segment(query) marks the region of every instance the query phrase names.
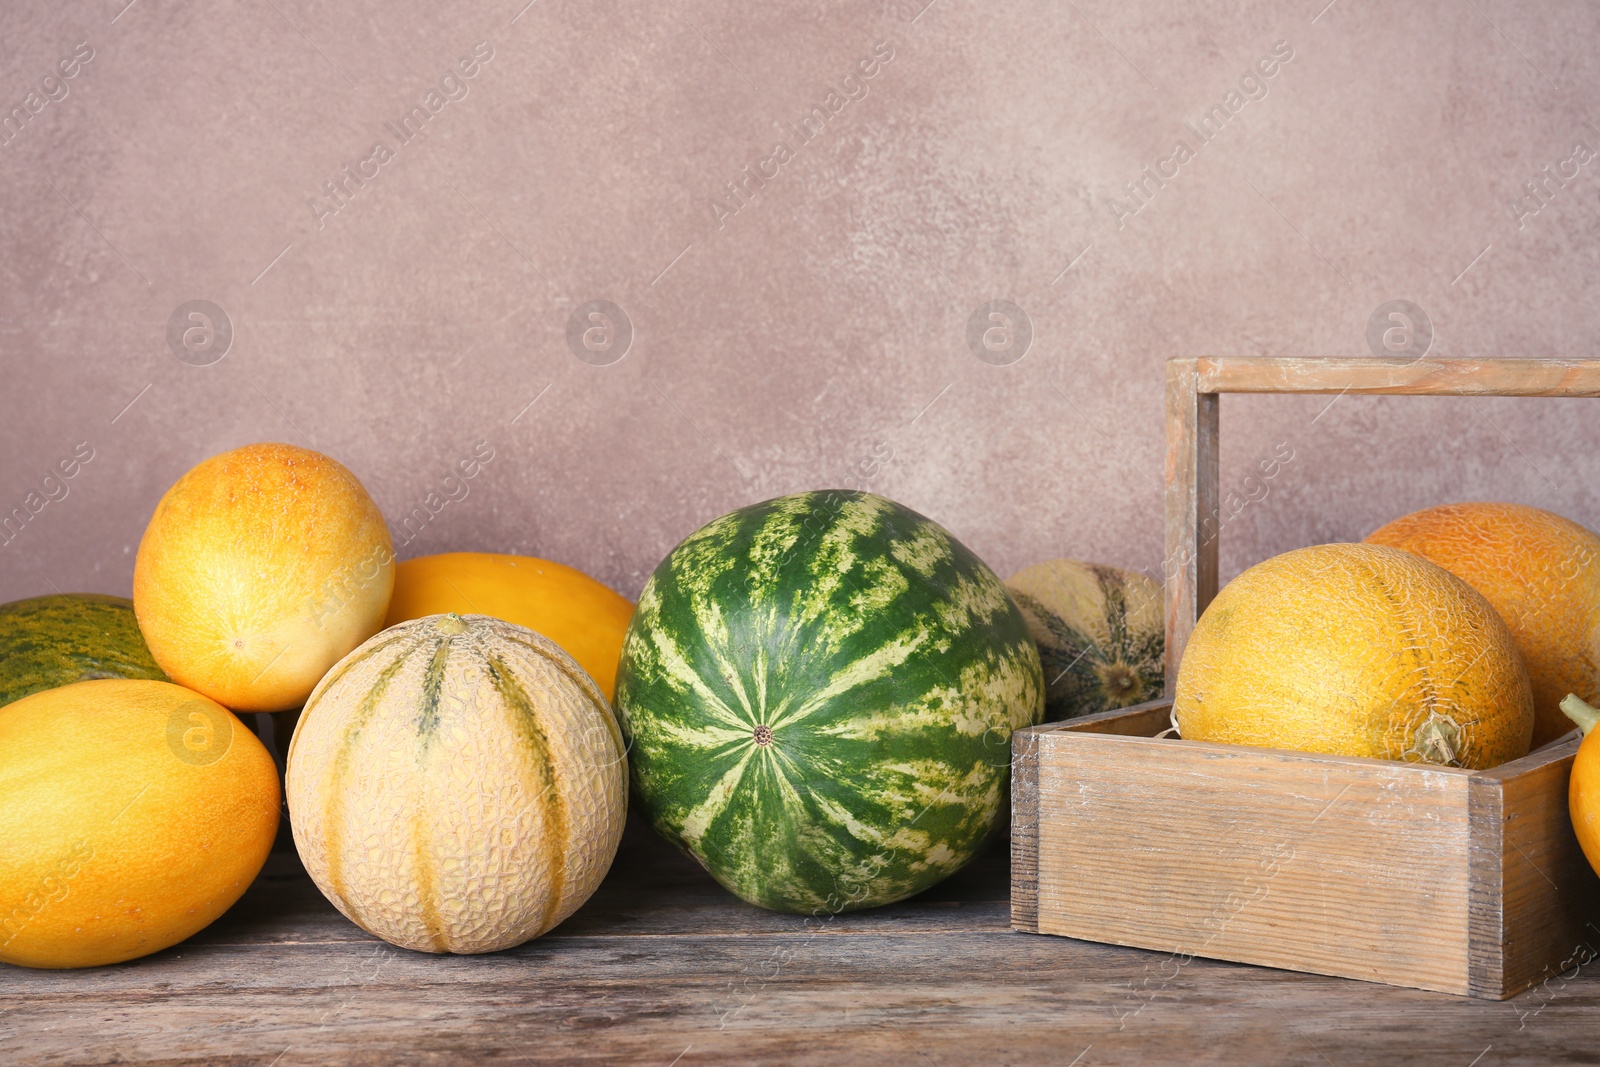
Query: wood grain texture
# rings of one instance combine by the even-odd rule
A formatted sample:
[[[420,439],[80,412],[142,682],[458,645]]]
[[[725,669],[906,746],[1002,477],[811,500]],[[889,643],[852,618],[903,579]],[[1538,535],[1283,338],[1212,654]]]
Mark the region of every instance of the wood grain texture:
[[[1478,1067],[1585,1062],[1600,1004],[1600,963],[1506,1003],[1484,1001],[1084,942],[1008,930],[1007,853],[996,847],[956,877],[903,904],[819,921],[762,911],[732,898],[694,864],[632,822],[612,873],[588,904],[547,936],[515,950],[475,957],[437,957],[388,947],[344,920],[298,872],[263,879],[219,922],[181,946],[127,965],[79,972],[0,970],[0,1062],[10,1065],[112,1063],[275,1065],[620,1064],[659,1067],[759,1063],[940,1067],[969,1063],[1089,1067],[1156,1064],[1435,1064],[1464,1067],[1493,1046]]]
[[[1059,732],[1039,738],[1038,928],[1042,932],[1462,993],[1467,985],[1468,771],[1103,733]]]
[[[1031,731],[1013,732],[1010,824],[1011,880],[1010,894],[1012,926],[1019,931],[1038,933],[1038,767],[1037,748],[1039,735]]]
[[[1020,731],[1013,742],[1020,775],[1029,775],[1035,810],[1030,826],[1033,893],[1027,929],[1161,950],[1501,999],[1600,958],[1600,883],[1577,847],[1566,813],[1566,785],[1577,742],[1575,735],[1485,773],[1424,765],[1154,738],[1167,727],[1170,701],[1156,702]]]
[[[1583,855],[1572,830],[1567,804],[1568,782],[1578,741],[1575,737],[1473,777],[1469,786],[1473,847],[1469,909],[1471,933],[1471,992],[1480,996],[1509,996],[1567,971],[1577,959],[1600,957],[1600,882]]]
[[[1413,360],[1378,358],[1234,357],[1211,357],[1170,362],[1193,365],[1196,391],[1201,394],[1233,393],[1340,393],[1420,395],[1600,397],[1600,360],[1531,359],[1435,359]]]
[[[1219,404],[1215,390],[1201,390],[1197,360],[1178,358],[1167,363],[1166,402],[1165,534],[1163,573],[1166,598],[1165,695],[1172,696],[1182,652],[1199,616],[1217,593],[1218,573],[1217,519],[1219,496]]]

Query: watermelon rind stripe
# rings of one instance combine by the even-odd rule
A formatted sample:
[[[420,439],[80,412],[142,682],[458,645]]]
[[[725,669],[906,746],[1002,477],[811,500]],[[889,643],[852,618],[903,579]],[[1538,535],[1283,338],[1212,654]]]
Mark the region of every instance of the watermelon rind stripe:
[[[819,913],[886,903],[917,892],[960,867],[977,852],[1001,815],[1009,766],[1009,733],[1041,717],[1044,691],[1037,650],[1014,603],[993,573],[938,525],[879,496],[833,491],[795,495],[751,506],[707,524],[672,551],[647,581],[625,640],[617,691],[617,712],[631,748],[636,797],[653,826],[702,862],[720,882],[748,901],[782,910]]]

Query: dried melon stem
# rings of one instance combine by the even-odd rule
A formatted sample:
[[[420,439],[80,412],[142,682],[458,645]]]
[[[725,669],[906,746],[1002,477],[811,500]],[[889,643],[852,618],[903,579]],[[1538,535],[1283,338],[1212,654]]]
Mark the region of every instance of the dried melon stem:
[[[1420,761],[1449,766],[1458,766],[1461,746],[1461,727],[1450,717],[1436,711],[1414,732],[1412,749],[1406,754]]]
[[[1600,711],[1574,694],[1570,694],[1560,702],[1560,709],[1578,726],[1585,738],[1600,720]]]

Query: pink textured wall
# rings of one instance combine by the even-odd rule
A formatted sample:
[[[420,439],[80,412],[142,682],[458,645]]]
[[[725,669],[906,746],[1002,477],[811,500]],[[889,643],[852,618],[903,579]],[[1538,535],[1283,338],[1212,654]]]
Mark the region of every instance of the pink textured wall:
[[[1427,313],[1434,355],[1592,355],[1600,321],[1594,286],[1600,230],[1600,9],[1586,0],[1435,2],[976,3],[966,0],[746,4],[712,0],[455,2],[17,0],[0,8],[0,175],[0,348],[4,361],[0,510],[48,502],[0,548],[0,599],[68,589],[128,593],[137,539],[160,492],[206,454],[264,438],[315,446],[351,466],[397,526],[476,448],[493,456],[400,552],[491,549],[546,555],[586,569],[630,596],[675,541],[723,510],[800,488],[861,483],[941,520],[1002,573],[1063,554],[1158,571],[1161,552],[1162,360],[1178,354],[1369,355],[1368,321],[1383,303],[1405,298]],[[1600,424],[1586,401],[1229,398],[1223,402],[1225,490],[1277,450],[1294,456],[1224,531],[1224,572],[1309,541],[1358,537],[1393,515],[1445,499],[1500,498],[1534,503],[1600,526]],[[1027,312],[1032,343],[991,351],[967,343],[973,312],[1000,299]],[[632,340],[592,353],[568,320],[598,299],[624,309]],[[223,308],[234,334],[226,350],[185,329],[191,300]],[[44,480],[75,448],[93,452],[69,480]],[[400,120],[416,107],[426,132],[403,141]]]

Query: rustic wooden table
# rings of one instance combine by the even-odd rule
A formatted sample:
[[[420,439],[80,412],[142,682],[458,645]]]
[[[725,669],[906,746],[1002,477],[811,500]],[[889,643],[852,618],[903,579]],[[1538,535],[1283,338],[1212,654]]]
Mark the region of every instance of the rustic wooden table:
[[[1014,932],[1009,928],[1007,851],[997,846],[958,877],[903,905],[820,920],[774,914],[742,904],[637,823],[631,823],[612,873],[589,904],[550,935],[515,950],[481,957],[435,957],[392,948],[345,921],[283,855],[228,915],[187,943],[133,963],[77,973],[0,968],[0,1063],[390,1064],[595,1062],[687,1067],[708,1063],[991,1064],[1445,1064],[1454,1067],[1600,1062],[1600,962],[1502,1003],[1200,960],[1183,965],[1162,954]]]

